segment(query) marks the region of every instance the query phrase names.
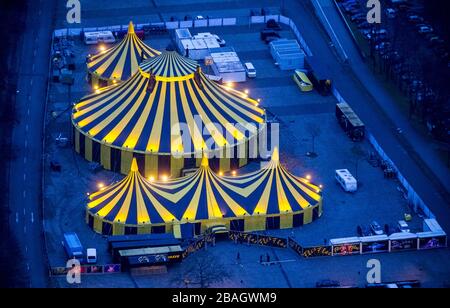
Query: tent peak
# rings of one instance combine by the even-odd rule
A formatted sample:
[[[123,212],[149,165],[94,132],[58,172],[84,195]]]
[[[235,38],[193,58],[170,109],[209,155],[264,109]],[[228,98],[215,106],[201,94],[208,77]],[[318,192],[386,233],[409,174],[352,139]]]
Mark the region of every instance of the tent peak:
[[[278,163],[279,161],[279,152],[278,147],[275,147],[272,153],[271,161],[272,160],[274,162]]]
[[[138,172],[138,166],[136,158],[133,158],[130,170],[132,172]]]
[[[130,21],[128,27],[128,34],[133,34],[135,33],[134,26],[132,21]]]
[[[208,168],[209,164],[208,157],[204,154],[202,158],[201,165],[201,166],[206,168],[207,166]]]

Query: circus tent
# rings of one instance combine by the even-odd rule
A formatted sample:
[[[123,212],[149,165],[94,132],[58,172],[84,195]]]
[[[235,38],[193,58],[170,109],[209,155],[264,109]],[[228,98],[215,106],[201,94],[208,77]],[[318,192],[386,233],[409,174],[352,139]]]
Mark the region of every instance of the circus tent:
[[[141,64],[137,72],[128,81],[101,89],[96,93],[84,97],[74,108],[72,116],[75,150],[88,160],[98,162],[105,168],[127,174],[130,168],[132,159],[136,158],[138,164],[145,177],[157,177],[168,176],[174,178],[179,177],[183,170],[198,167],[204,154],[210,157],[210,164],[213,170],[225,172],[239,168],[247,163],[249,155],[249,144],[256,139],[258,134],[265,125],[265,111],[258,106],[258,101],[250,98],[247,94],[213,82],[205,76],[196,62],[180,55],[174,51],[165,51],[160,55],[150,59]]]
[[[266,167],[258,171],[240,176],[223,176],[215,174],[208,165],[208,159],[204,158],[197,172],[182,178],[162,181],[144,178],[139,172],[137,162],[133,160],[130,172],[124,179],[90,195],[86,210],[86,221],[96,232],[104,234],[124,234],[169,233],[173,231],[174,226],[189,223],[194,224],[197,233],[204,232],[207,228],[218,225],[225,225],[229,230],[242,231],[252,231],[272,229],[283,229],[297,227],[311,222],[322,215],[322,198],[321,189],[306,179],[297,177],[288,172],[279,162],[277,149]]]
[[[135,33],[133,23],[130,21],[127,33],[121,42],[110,48],[88,57],[86,62],[87,62],[88,79],[90,83],[94,88],[98,88],[127,80],[135,73],[138,71],[139,64],[145,60],[156,56],[160,54],[160,52],[146,45]]]

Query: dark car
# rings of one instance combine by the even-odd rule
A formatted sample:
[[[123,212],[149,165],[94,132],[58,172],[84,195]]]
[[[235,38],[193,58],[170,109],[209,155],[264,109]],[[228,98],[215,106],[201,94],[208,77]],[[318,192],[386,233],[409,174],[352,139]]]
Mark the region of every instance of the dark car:
[[[316,284],[316,288],[333,288],[340,287],[340,282],[332,280],[328,280],[322,280],[317,282]]]
[[[279,38],[281,38],[281,37],[277,32],[272,29],[264,29],[260,32],[260,36],[261,40],[265,41],[267,37],[272,36]]]
[[[359,237],[362,237],[371,236],[372,234],[371,230],[368,227],[362,226],[361,225],[357,227],[357,233]]]
[[[273,19],[269,19],[266,24],[266,27],[269,29],[276,30],[278,31],[282,29],[278,22],[277,22]]]

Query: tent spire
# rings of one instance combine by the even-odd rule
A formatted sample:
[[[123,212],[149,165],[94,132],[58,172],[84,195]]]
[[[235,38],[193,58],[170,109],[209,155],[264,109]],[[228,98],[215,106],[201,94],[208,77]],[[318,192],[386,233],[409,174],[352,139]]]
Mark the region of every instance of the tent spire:
[[[132,21],[129,22],[128,30],[128,34],[133,34],[135,33],[134,26]]]
[[[130,170],[130,172],[138,172],[138,166],[136,158],[133,158]]]
[[[204,153],[202,158],[201,165],[201,166],[206,168],[207,166],[208,168],[209,164],[208,158]]]
[[[278,163],[279,161],[279,152],[278,147],[274,147],[274,150],[273,150],[271,159],[273,162]]]

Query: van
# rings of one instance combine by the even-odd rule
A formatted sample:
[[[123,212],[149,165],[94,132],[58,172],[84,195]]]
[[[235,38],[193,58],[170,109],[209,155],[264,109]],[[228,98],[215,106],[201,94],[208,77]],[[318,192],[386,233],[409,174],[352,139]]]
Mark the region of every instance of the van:
[[[340,169],[335,171],[335,178],[336,180],[346,192],[355,192],[357,189],[357,181],[347,169]]]
[[[295,70],[293,77],[294,80],[301,90],[301,91],[305,92],[309,92],[313,90],[313,86],[312,82],[309,79],[304,71],[300,70]]]
[[[84,43],[88,45],[102,43],[114,43],[116,40],[112,32],[110,31],[96,31],[94,32],[84,32]]]
[[[252,63],[248,62],[244,64],[246,71],[248,79],[249,78],[255,78],[256,76],[256,71]]]
[[[93,264],[97,263],[97,253],[95,248],[88,248],[87,251],[86,255],[87,257],[87,263],[89,264]]]

